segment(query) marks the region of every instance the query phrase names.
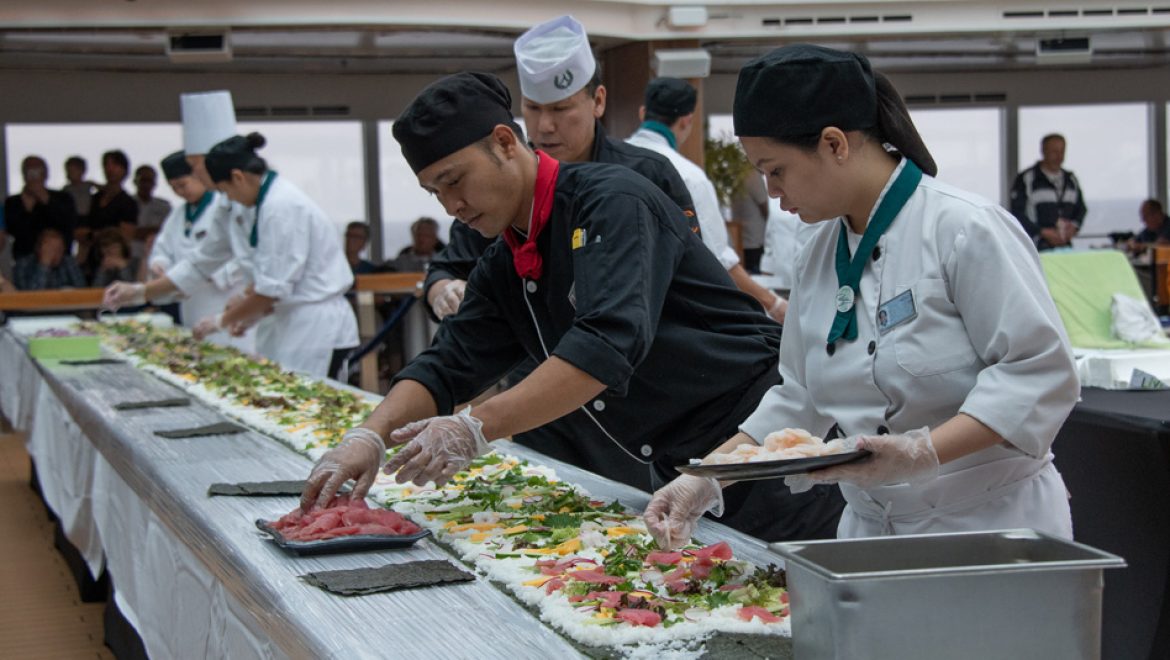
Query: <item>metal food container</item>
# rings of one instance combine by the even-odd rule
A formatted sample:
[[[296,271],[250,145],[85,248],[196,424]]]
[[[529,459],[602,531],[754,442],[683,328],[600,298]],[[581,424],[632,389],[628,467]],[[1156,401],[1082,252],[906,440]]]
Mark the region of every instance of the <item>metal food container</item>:
[[[786,561],[792,617],[793,648],[797,659],[952,660],[1007,658],[1079,660],[1100,658],[1103,569],[1125,567],[1124,559],[1086,546],[1026,529],[996,531],[781,543],[769,545]]]

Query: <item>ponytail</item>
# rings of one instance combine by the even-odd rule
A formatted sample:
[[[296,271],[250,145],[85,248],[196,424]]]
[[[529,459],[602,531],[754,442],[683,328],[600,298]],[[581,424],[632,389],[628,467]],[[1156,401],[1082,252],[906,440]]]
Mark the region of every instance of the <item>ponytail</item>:
[[[901,154],[912,161],[925,173],[933,177],[937,175],[938,167],[913,123],[908,110],[901,96],[887,77],[878,71],[873,72],[877,100],[877,129],[880,139],[891,145]]]

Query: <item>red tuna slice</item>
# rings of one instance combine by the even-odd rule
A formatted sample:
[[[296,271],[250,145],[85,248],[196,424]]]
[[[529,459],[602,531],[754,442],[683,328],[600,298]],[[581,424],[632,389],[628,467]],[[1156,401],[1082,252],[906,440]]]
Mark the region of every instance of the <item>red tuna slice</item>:
[[[303,527],[304,532],[309,535],[320,532],[340,526],[342,521],[342,514],[337,511],[329,511],[317,517],[309,524]]]
[[[359,525],[371,523],[378,524],[383,524],[383,522],[377,514],[377,512],[369,509],[365,509],[357,507],[350,507],[342,510],[342,518],[345,524],[350,525]]]
[[[316,540],[321,540],[356,535],[362,532],[362,526],[357,525],[339,526],[319,533],[312,536]]]
[[[757,606],[742,606],[736,615],[742,620],[750,622],[753,618],[758,617],[763,623],[773,623],[781,621],[782,618],[771,614],[767,609]]]
[[[661,622],[661,617],[658,613],[648,610],[628,608],[617,611],[617,617],[621,620],[631,624],[651,627],[658,626]]]
[[[593,584],[616,584],[624,581],[626,579],[622,577],[608,575],[596,569],[573,571],[566,574],[566,577],[576,580],[586,582]]]
[[[543,575],[562,575],[565,571],[579,563],[596,563],[593,561],[585,558],[574,556],[570,556],[560,560],[538,560],[536,563]]]
[[[706,579],[709,577],[711,570],[714,566],[714,562],[709,557],[697,558],[691,565],[690,569],[693,576],[699,579]]]
[[[601,600],[600,605],[609,608],[615,608],[619,607],[621,600],[622,592],[616,592],[604,591],[606,592],[595,591],[588,594],[584,600]]]
[[[721,542],[711,545],[692,551],[691,554],[698,559],[707,558],[714,558],[724,560],[730,560],[733,556],[732,550],[726,542]]]
[[[644,563],[655,565],[677,565],[682,557],[682,552],[670,552],[654,551],[649,553]]]
[[[565,582],[562,578],[557,577],[548,581],[544,586],[546,593],[550,595],[555,591],[559,590],[565,586]]]

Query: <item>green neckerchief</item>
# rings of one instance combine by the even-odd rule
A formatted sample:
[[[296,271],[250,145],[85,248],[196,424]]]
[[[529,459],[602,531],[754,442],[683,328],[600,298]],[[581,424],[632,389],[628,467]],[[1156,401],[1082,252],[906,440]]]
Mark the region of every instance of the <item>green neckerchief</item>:
[[[859,283],[867,261],[879,238],[888,228],[918,186],[922,176],[921,170],[910,160],[905,158],[902,170],[880,202],[871,220],[865,230],[857,250],[851,260],[845,223],[840,223],[835,263],[839,287],[836,296],[836,314],[827,339],[828,344],[834,344],[838,339],[855,340],[858,336],[855,299],[859,291]]]
[[[266,174],[259,191],[256,202],[255,209],[255,220],[250,234],[249,243],[252,248],[256,248],[258,243],[258,226],[262,204],[272,183],[278,174],[274,171],[269,171]]]
[[[210,191],[206,191],[199,201],[197,206],[192,206],[191,202],[185,204],[185,216],[184,233],[185,237],[189,237],[193,224],[202,214],[206,209],[214,197],[214,194]]]
[[[671,148],[677,150],[677,139],[670,128],[661,122],[653,121],[644,121],[641,125],[641,127],[661,135],[666,139]]]

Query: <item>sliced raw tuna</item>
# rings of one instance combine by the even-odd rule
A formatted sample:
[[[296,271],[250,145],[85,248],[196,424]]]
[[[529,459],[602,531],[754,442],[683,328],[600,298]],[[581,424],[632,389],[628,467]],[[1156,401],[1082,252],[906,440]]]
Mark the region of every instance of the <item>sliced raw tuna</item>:
[[[741,619],[749,622],[758,617],[763,623],[773,623],[781,621],[782,618],[774,615],[765,608],[757,606],[742,606],[736,615]]]
[[[628,608],[617,611],[617,617],[621,620],[631,624],[651,627],[658,626],[661,622],[661,616],[657,613],[649,610]]]
[[[682,552],[673,552],[653,551],[648,554],[645,561],[647,564],[658,565],[677,565],[682,557]]]
[[[565,576],[572,579],[593,584],[615,584],[625,581],[623,577],[608,575],[597,569],[588,569],[569,572]]]
[[[316,507],[305,513],[299,507],[269,525],[280,532],[286,539],[298,541],[314,541],[358,535],[406,535],[418,533],[420,528],[395,512],[380,508],[370,509],[364,500],[350,501],[348,497],[338,496],[324,509]]]
[[[733,556],[732,550],[726,542],[720,542],[690,552],[696,559],[707,558],[714,558],[724,560],[730,560]]]

